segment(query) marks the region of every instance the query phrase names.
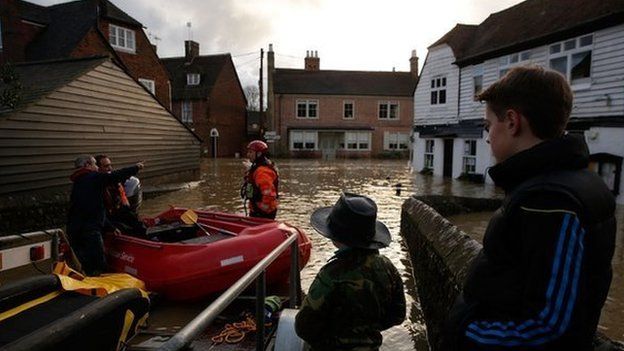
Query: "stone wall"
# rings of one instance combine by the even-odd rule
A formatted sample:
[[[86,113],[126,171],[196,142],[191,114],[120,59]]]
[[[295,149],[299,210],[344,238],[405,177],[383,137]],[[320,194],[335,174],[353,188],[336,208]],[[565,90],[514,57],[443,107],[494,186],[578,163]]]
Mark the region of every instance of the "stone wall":
[[[437,196],[411,197],[403,203],[401,218],[401,233],[408,247],[411,259],[420,302],[426,323],[429,343],[433,351],[444,350],[442,330],[449,310],[461,288],[466,277],[468,268],[482,246],[447,220],[444,216],[469,212],[492,211],[500,205],[500,199],[481,199]],[[595,338],[595,350],[605,351],[609,350],[624,351],[624,344],[612,342],[601,334]]]

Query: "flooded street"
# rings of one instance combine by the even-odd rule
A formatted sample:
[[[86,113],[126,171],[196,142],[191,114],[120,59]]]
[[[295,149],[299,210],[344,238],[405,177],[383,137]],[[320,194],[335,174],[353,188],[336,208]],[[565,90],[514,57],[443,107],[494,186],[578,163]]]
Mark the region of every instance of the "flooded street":
[[[419,305],[407,250],[400,236],[400,215],[402,203],[413,193],[467,196],[495,196],[495,188],[450,181],[438,177],[422,176],[416,173],[410,175],[406,160],[338,160],[329,162],[318,160],[276,160],[281,175],[280,192],[280,207],[277,219],[302,228],[310,237],[313,243],[312,255],[308,264],[301,274],[303,291],[307,291],[317,272],[333,254],[334,248],[331,242],[314,231],[309,223],[309,217],[313,210],[319,207],[333,205],[342,190],[368,195],[377,202],[379,209],[378,218],[388,226],[393,236],[393,243],[381,252],[390,258],[400,271],[404,280],[408,305],[408,318],[404,323],[385,332],[383,350],[427,350],[426,332],[422,314]],[[243,171],[242,160],[222,159],[202,161],[202,182],[198,187],[165,194],[145,201],[141,210],[142,215],[154,215],[172,205],[194,208],[205,208],[221,211],[243,213],[243,208],[239,193]],[[401,195],[397,197],[396,186],[400,183]]]

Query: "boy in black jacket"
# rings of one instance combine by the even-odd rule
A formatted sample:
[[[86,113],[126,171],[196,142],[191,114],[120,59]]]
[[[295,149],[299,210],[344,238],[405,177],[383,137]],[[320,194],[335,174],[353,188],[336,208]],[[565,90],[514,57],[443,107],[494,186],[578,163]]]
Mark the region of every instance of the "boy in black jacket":
[[[610,284],[616,222],[614,216],[615,204],[613,196],[599,176],[587,170],[589,154],[587,146],[582,138],[567,135],[564,131],[571,112],[573,97],[567,81],[559,73],[538,67],[516,67],[476,98],[486,102],[485,129],[488,133],[488,141],[497,164],[488,171],[494,182],[505,190],[506,196],[502,206],[491,219],[485,234],[483,250],[473,262],[462,293],[451,311],[449,323],[454,348],[464,350],[591,350],[593,337]]]

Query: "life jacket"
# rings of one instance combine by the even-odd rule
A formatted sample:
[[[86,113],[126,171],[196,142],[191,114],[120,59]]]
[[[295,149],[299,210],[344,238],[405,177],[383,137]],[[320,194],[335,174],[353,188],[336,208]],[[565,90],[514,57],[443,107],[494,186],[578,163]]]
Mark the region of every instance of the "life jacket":
[[[255,212],[274,213],[277,209],[279,194],[279,173],[273,162],[267,161],[265,162],[257,162],[253,163],[246,175],[241,190],[241,197],[250,201],[250,210],[253,214]],[[274,191],[266,186],[262,187],[257,177],[272,177],[271,181]]]
[[[104,203],[107,210],[108,214],[111,214],[118,210],[123,206],[129,206],[129,202],[125,193],[124,187],[121,183],[117,183],[106,187],[104,191]]]

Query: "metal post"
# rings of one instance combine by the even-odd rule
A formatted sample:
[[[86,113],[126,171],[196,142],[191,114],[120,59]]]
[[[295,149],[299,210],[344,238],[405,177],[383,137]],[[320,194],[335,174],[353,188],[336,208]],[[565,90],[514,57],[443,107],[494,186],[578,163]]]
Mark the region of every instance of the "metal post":
[[[256,279],[256,351],[264,351],[264,305],[266,294],[266,278],[265,280],[266,273],[264,270]]]
[[[297,240],[293,241],[290,246],[291,260],[290,272],[289,297],[289,308],[296,308],[299,302],[299,293],[300,289],[299,284],[300,283],[298,261],[299,252],[298,247],[298,234],[297,236]]]

